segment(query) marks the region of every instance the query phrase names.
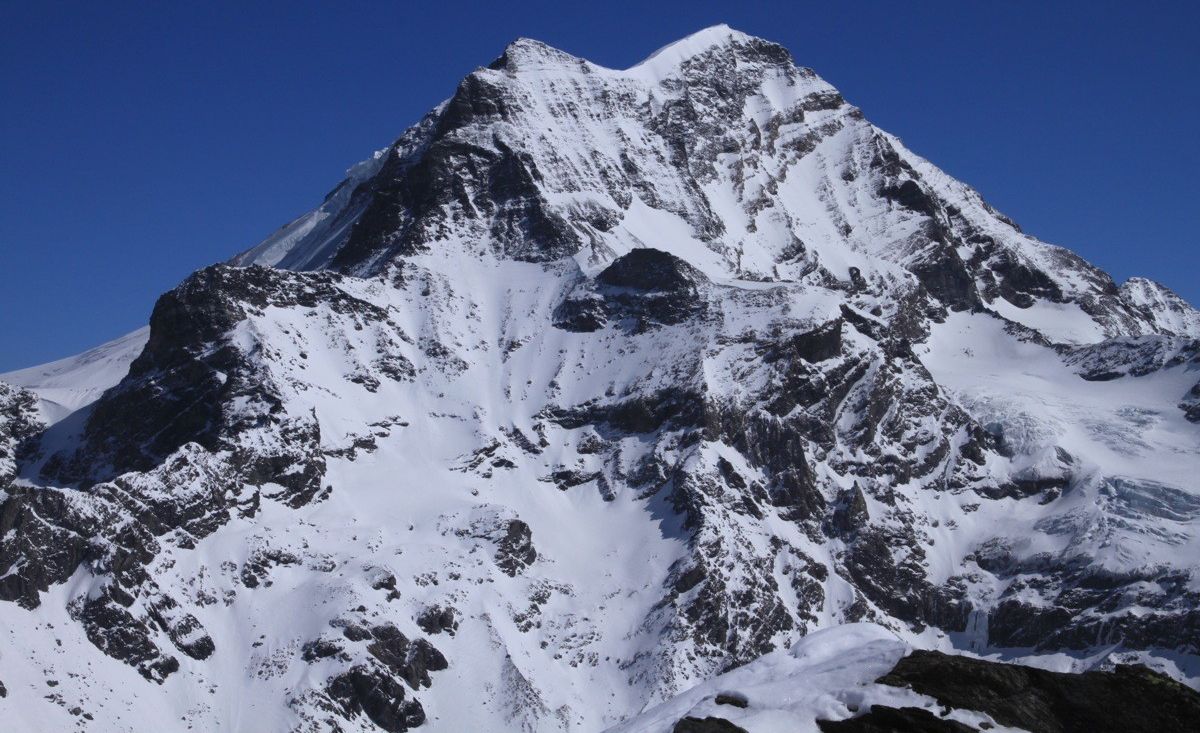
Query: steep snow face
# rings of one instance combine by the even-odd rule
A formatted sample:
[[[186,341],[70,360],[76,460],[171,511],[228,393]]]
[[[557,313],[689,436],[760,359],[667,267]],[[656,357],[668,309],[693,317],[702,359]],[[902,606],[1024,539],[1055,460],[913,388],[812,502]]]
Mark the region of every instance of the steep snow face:
[[[258,245],[232,259],[230,264],[239,265],[257,264],[292,269],[318,269],[326,265],[349,232],[349,228],[362,212],[362,203],[354,195],[358,187],[377,173],[386,157],[394,148],[377,151],[371,158],[361,162],[347,171],[347,178],[329,194],[319,207],[282,227]]]
[[[1200,313],[1184,300],[1168,288],[1154,281],[1144,278],[1131,278],[1121,286],[1121,297],[1133,306],[1146,312],[1150,317],[1155,327],[1154,332],[1191,338],[1200,338]]]
[[[321,206],[228,263],[201,270],[157,302],[148,332],[92,357],[19,373],[13,380],[45,399],[75,389],[38,423],[30,391],[0,392],[0,591],[2,627],[12,630],[0,675],[30,730],[63,728],[85,710],[106,731],[176,726],[278,730],[601,730],[739,665],[822,679],[788,715],[839,700],[835,689],[875,673],[870,658],[902,654],[903,644],[857,626],[843,632],[872,651],[843,666],[829,654],[782,652],[815,630],[870,619],[909,644],[1069,655],[1096,666],[1133,653],[1181,678],[1194,678],[1200,596],[1195,565],[1200,504],[1200,351],[1191,308],[1157,288],[1116,284],[1075,255],[1026,236],[978,196],[887,136],[779,46],[718,26],[667,47],[628,71],[608,70],[526,38],[515,42],[390,147],[355,168]]]

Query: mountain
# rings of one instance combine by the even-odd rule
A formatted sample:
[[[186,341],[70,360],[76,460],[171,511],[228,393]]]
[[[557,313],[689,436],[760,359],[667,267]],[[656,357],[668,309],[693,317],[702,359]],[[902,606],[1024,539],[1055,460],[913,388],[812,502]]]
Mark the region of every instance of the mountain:
[[[603,68],[532,40],[518,39],[388,147],[353,168],[320,206],[228,262],[200,270],[157,301],[147,331],[69,361],[0,376],[0,518],[0,623],[9,632],[0,660],[6,714],[22,729],[466,730],[603,731],[737,668],[767,670],[812,631],[857,622],[837,647],[864,661],[881,633],[909,647],[979,655],[1068,672],[1139,662],[1192,685],[1200,680],[1200,579],[1197,575],[1200,447],[1200,313],[1163,286],[1139,278],[1122,286],[1072,252],[1033,239],[973,191],[908,150],[780,46],[719,25],[674,43],[626,71]],[[828,705],[813,714],[836,723],[859,710]],[[888,672],[874,661],[835,682]]]

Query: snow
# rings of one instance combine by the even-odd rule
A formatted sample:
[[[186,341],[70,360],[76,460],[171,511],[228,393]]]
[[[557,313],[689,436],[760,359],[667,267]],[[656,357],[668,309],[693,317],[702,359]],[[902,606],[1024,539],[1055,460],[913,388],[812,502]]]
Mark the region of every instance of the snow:
[[[982,510],[957,522],[982,522],[994,535],[1011,537],[1024,556],[1044,551],[1086,555],[1118,572],[1148,565],[1185,563],[1200,551],[1200,518],[1193,512],[1177,528],[1180,543],[1147,542],[1145,534],[1151,528],[1141,522],[1111,523],[1104,513],[1118,510],[1127,499],[1105,499],[1111,481],[1124,477],[1171,487],[1200,500],[1200,492],[1195,487],[1197,431],[1176,406],[1179,397],[1196,381],[1197,373],[1180,367],[1140,377],[1101,382],[1087,382],[1066,365],[1053,349],[1009,337],[1000,320],[953,313],[944,324],[935,327],[920,357],[940,386],[954,394],[980,424],[1000,427],[1016,454],[1013,469],[1037,476],[1054,475],[1054,448],[1062,448],[1077,461],[1071,493],[1052,505],[1007,509],[1000,513]],[[1030,535],[1030,523],[1042,529]]]
[[[1076,345],[1097,343],[1105,339],[1104,329],[1075,303],[1060,304],[1038,299],[1031,307],[1022,309],[1002,298],[998,298],[990,304],[990,308],[1001,316],[1030,328],[1046,336],[1051,342]]]
[[[612,728],[606,733],[670,733],[681,718],[720,717],[752,733],[818,733],[817,720],[844,720],[876,704],[892,707],[922,707],[936,713],[942,709],[933,699],[904,689],[878,684],[874,681],[889,672],[912,648],[886,628],[867,622],[825,628],[808,635],[789,649],[770,653],[746,666],[715,677],[666,702]],[[955,710],[947,717],[972,726],[985,722],[995,725],[988,716]],[[745,699],[746,707],[715,703],[719,694]],[[1008,730],[1000,725],[992,730]]]
[[[639,198],[635,198],[625,213],[614,239],[625,240],[620,244],[613,243],[613,251],[619,256],[636,247],[650,247],[671,253],[697,267],[710,279],[720,281],[730,279],[733,275],[728,261],[696,238],[690,225],[678,215],[650,207]],[[593,265],[587,268],[594,275],[604,268]],[[626,243],[631,246],[622,247]]]
[[[983,425],[997,422],[1014,427],[1010,432],[1018,450],[1055,443],[1110,475],[1133,475],[1182,486],[1192,485],[1196,431],[1175,404],[1197,378],[1197,374],[1182,367],[1141,377],[1101,382],[1086,381],[1068,367],[1053,349],[1008,337],[1000,320],[953,314],[943,325],[935,326],[922,360],[942,387],[957,392]]]
[[[989,613],[1012,581],[982,570],[975,554],[994,541],[1019,559],[1087,557],[1109,569],[1195,568],[1200,495],[1194,480],[1200,431],[1177,406],[1200,376],[1188,363],[1099,383],[1080,377],[1075,347],[1117,345],[1116,325],[1085,313],[1078,298],[1095,293],[1094,273],[1005,223],[977,195],[866,122],[850,105],[803,104],[834,89],[806,71],[763,69],[734,119],[711,118],[725,145],[699,173],[672,163],[673,151],[647,115],[683,100],[679,76],[690,57],[755,40],[721,25],[669,45],[627,71],[602,69],[530,40],[510,45],[513,67],[472,72],[516,100],[504,121],[455,131],[456,141],[486,149],[500,139],[539,171],[536,203],[572,223],[584,244],[571,257],[548,263],[514,261],[479,215],[451,218],[424,250],[405,256],[402,278],[382,265],[336,281],[342,292],[388,315],[376,321],[320,304],[255,309],[227,338],[281,393],[285,417],[316,420],[327,462],[328,498],[294,510],[265,495],[257,517],[236,517],[191,547],[168,535],[147,573],[203,624],[217,649],[204,663],[179,656],[183,668],[158,688],[95,649],[66,608],[74,597],[98,591],[105,578],[82,569],[30,611],[0,603],[0,675],[10,692],[0,706],[24,730],[60,730],[72,725],[74,704],[94,714],[97,730],[290,730],[304,722],[306,697],[342,668],[338,659],[303,662],[300,649],[344,619],[394,623],[410,638],[427,637],[451,662],[430,688],[411,692],[431,717],[424,730],[669,731],[683,715],[721,715],[754,733],[815,730],[815,719],[842,719],[871,704],[932,706],[914,693],[873,683],[913,646],[955,648],[1062,669],[1086,669],[1125,654],[1168,667],[1178,677],[1200,679],[1194,656],[1160,649],[1135,654],[1106,643],[1071,655],[989,647]],[[892,379],[889,396],[930,385],[923,399],[948,399],[944,410],[913,421],[881,457],[931,457],[947,424],[953,441],[967,440],[966,417],[1002,435],[1011,455],[987,453],[979,484],[1062,479],[1063,496],[986,499],[972,489],[947,490],[948,458],[922,478],[883,477],[864,500],[877,527],[910,517],[926,559],[919,567],[934,585],[961,578],[972,606],[967,632],[915,631],[864,599],[838,565],[847,545],[767,508],[759,518],[729,507],[738,499],[714,480],[706,527],[686,528],[666,482],[649,492],[628,478],[654,455],[673,471],[670,481],[712,479],[727,465],[748,482],[769,483],[771,476],[726,440],[563,427],[545,418],[547,409],[603,404],[669,389],[693,390],[715,404],[758,408],[781,389],[755,338],[805,333],[851,311],[885,337],[920,286],[906,266],[928,253],[927,219],[879,196],[874,154],[885,143],[1002,254],[1049,273],[1067,303],[1040,298],[1024,310],[996,297],[985,308],[928,319],[930,334],[911,345],[931,379],[846,321],[842,351],[817,378],[863,363],[829,421],[832,448],[801,434],[822,500],[867,480],[844,463],[880,459],[846,447],[864,422],[875,379]],[[553,328],[550,314],[583,281],[638,246],[660,249],[688,261],[711,281],[698,287],[710,319],[631,333],[612,323],[590,334]],[[773,636],[777,651],[721,675],[727,661],[672,624],[671,577],[713,547],[729,595],[774,580],[783,607],[812,617]],[[364,210],[389,161],[418,160],[444,103],[398,141],[356,166],[322,204],[230,262],[292,270],[326,269]],[[47,423],[76,415],[122,378],[148,338],[144,329],[73,358],[0,376],[37,393]],[[1119,336],[1195,331],[1194,312],[1151,284],[1133,280],[1123,290],[1127,303],[1150,311]],[[539,559],[515,577],[500,571],[493,553],[508,521],[527,522]],[[247,589],[238,570],[265,547],[288,551],[298,562],[272,568],[269,583]],[[413,619],[432,604],[451,604],[461,616],[457,634],[425,635]],[[821,601],[805,609],[788,575],[819,567]],[[415,367],[412,378],[384,378],[377,363],[401,356]],[[888,626],[842,623],[857,602]],[[551,476],[567,469],[595,477],[563,491]],[[400,597],[388,599],[370,581],[394,574]],[[716,706],[719,692],[744,694],[752,707]],[[254,396],[244,396],[229,409],[252,416]],[[201,494],[194,482],[176,489],[178,499]],[[1036,605],[1050,602],[1032,588],[1020,597]],[[904,419],[896,401],[879,421]],[[1047,348],[1008,320],[1059,346]],[[247,430],[247,443],[272,437]]]
[[[1133,305],[1145,309],[1151,313],[1159,331],[1194,338],[1200,338],[1200,311],[1198,311],[1167,287],[1146,278],[1131,278],[1121,286],[1121,297]]]
[[[753,38],[731,28],[725,24],[718,24],[699,31],[659,49],[642,61],[625,72],[632,76],[636,76],[652,81],[658,81],[676,71],[681,64],[714,48],[732,43],[745,43]]]
[[[358,186],[372,177],[380,170],[392,148],[375,151],[372,157],[353,166],[346,173],[347,177],[326,199],[318,208],[299,217],[281,228],[261,243],[232,259],[231,263],[237,265],[260,264],[265,266],[295,269],[317,269],[327,265],[347,236],[354,222],[364,210],[364,204],[354,205],[353,195]]]
[[[149,336],[149,327],[142,327],[126,335],[74,356],[41,365],[1,374],[0,380],[33,391],[38,397],[39,416],[47,424],[53,424],[94,402],[106,390],[115,385],[128,373],[129,365],[141,352]]]

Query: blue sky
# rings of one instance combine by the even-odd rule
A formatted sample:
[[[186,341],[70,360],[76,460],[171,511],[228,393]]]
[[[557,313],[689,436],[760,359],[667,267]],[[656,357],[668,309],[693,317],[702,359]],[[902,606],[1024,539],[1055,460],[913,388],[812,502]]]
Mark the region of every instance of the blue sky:
[[[0,371],[77,353],[144,324],[157,296],[198,267],[228,258],[320,201],[347,167],[388,142],[451,91],[460,77],[493,59],[510,39],[528,35],[605,65],[624,68],[678,37],[718,22],[781,42],[908,146],[972,185],[1034,235],[1075,250],[1121,279],[1147,275],[1200,303],[1200,207],[1195,200],[1200,162],[1199,3],[728,2],[476,3],[34,3],[0,2]]]

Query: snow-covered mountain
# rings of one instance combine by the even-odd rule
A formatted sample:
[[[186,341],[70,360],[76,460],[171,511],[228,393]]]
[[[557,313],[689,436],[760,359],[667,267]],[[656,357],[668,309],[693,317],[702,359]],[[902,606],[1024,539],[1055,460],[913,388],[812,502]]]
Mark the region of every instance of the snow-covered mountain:
[[[604,730],[744,664],[761,671],[815,629],[871,621],[908,645],[1000,656],[1070,671],[1138,659],[1182,680],[1200,680],[1200,488],[1200,313],[1163,286],[1136,278],[1123,286],[1067,250],[1042,243],[885,132],[778,45],[719,26],[683,39],[626,71],[606,69],[529,39],[518,39],[391,145],[355,167],[322,204],[228,263],[200,270],[157,301],[147,332],[56,364],[1,376],[0,455],[0,575],[3,713],[23,729],[172,730]],[[844,632],[862,665],[834,681],[877,675],[879,631]],[[812,714],[839,721],[857,710],[828,704]]]

